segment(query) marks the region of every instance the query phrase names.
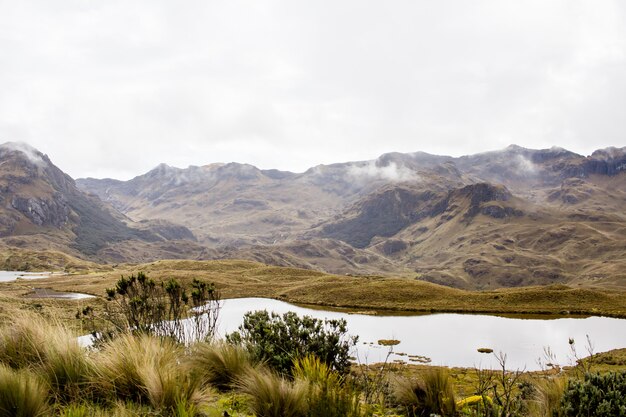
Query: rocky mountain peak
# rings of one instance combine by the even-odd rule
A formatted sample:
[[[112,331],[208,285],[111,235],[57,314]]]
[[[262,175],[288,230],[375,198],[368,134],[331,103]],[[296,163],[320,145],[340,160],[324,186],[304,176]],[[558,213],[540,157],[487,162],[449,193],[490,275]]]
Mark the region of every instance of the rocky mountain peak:
[[[48,164],[49,162],[48,157],[33,147],[23,142],[7,142],[0,145],[0,158],[6,159],[4,158],[16,157],[21,158],[32,164],[40,166]]]
[[[626,158],[626,147],[619,148],[615,147],[607,147],[609,148],[599,149],[592,153],[591,158],[595,159],[608,161],[609,160],[622,159]]]

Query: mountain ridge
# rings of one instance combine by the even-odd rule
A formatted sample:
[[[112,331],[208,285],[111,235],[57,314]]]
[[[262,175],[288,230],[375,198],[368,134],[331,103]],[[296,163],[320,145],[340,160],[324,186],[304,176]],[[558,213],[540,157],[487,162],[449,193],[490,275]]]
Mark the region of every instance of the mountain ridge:
[[[43,226],[36,240],[18,228],[2,237],[4,244],[27,246],[53,239],[57,248],[69,247],[70,254],[101,262],[144,262],[163,258],[214,259],[238,258],[345,274],[385,274],[471,289],[561,283],[626,287],[626,262],[620,254],[626,253],[626,173],[626,147],[599,149],[587,157],[556,147],[538,150],[512,145],[505,149],[460,157],[441,156],[424,153],[385,153],[376,159],[314,166],[301,173],[259,169],[249,164],[223,163],[178,168],[163,164],[128,181],[87,178],[74,180],[55,171],[54,178],[84,204],[90,201],[133,230],[130,239],[104,238],[103,245],[88,253],[76,251],[70,238]],[[15,216],[25,216],[29,206],[15,200],[20,212],[0,217],[0,226]],[[0,170],[0,182],[21,184],[14,172]],[[68,219],[81,208],[72,204]],[[39,157],[32,148],[25,153]],[[3,201],[12,196],[3,191]],[[0,152],[0,168],[4,163]]]

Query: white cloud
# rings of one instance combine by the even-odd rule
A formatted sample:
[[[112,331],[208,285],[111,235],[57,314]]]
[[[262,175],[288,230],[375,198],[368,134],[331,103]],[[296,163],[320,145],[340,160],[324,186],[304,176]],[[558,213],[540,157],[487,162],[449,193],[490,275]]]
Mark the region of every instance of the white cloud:
[[[388,165],[382,166],[377,165],[376,161],[368,161],[362,164],[349,166],[348,174],[358,180],[362,179],[367,181],[373,179],[379,179],[398,182],[409,181],[416,181],[420,179],[419,175],[417,173],[402,165],[398,166],[395,162],[390,162]]]
[[[622,2],[511,0],[429,2],[397,1],[291,2],[284,0],[261,2],[192,0],[182,3],[154,0],[92,2],[28,0],[0,2],[0,140],[28,142],[50,156],[52,161],[73,176],[133,177],[163,162],[180,167],[233,160],[270,168],[300,171],[320,163],[372,159],[385,152],[425,152],[458,155],[502,148],[511,143],[537,149],[558,145],[585,155],[599,147],[624,146],[626,92],[626,16]]]
[[[7,142],[0,145],[0,149],[4,149],[10,151],[14,151],[19,152],[23,154],[34,164],[41,166],[45,164],[45,162],[42,157],[38,154],[37,150],[25,143],[21,142]]]

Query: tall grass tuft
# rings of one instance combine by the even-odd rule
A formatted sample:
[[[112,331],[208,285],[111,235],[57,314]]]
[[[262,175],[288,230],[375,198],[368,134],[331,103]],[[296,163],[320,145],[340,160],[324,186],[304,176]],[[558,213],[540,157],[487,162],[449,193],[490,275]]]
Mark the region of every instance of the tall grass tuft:
[[[454,416],[456,409],[456,405],[453,388],[448,372],[444,369],[440,368],[434,368],[426,371],[419,380],[404,379],[400,379],[396,381],[393,395],[397,403],[404,407],[408,416],[415,417],[424,415],[437,414],[443,417]]]
[[[75,336],[66,326],[31,313],[17,316],[11,325],[5,325],[0,331],[0,362],[14,369],[30,368],[40,374],[50,390],[53,397],[60,402],[67,402],[83,398],[88,387],[88,383],[92,374],[93,364],[88,355],[86,350],[80,346]]]
[[[201,389],[199,382],[188,374],[180,363],[183,352],[182,347],[169,339],[162,339],[147,335],[135,336],[128,334],[118,337],[104,346],[97,356],[94,381],[94,390],[97,398],[110,401],[130,401],[142,404],[148,404],[158,410],[172,412],[184,404],[197,404],[206,400],[206,392]]]
[[[24,313],[16,315],[11,323],[5,323],[0,330],[0,362],[14,369],[20,369],[28,367],[34,364],[41,364],[45,359],[49,341],[52,337],[51,333],[52,331],[50,324],[40,316],[31,313],[29,314]],[[63,328],[53,329],[62,333]]]
[[[231,389],[235,383],[250,371],[253,367],[250,354],[243,347],[222,342],[210,343],[203,342],[195,344],[192,348],[191,353],[188,357],[187,364],[192,372],[201,380],[203,384],[208,384],[222,391]]]
[[[25,370],[14,370],[4,365],[0,364],[0,417],[35,417],[48,415],[48,407],[47,402],[48,394],[44,385],[36,376]]]
[[[344,378],[317,357],[312,355],[294,361],[292,373],[296,381],[300,381],[308,386],[307,405],[309,417],[359,417],[362,415],[358,392],[352,387],[345,383]]]
[[[538,409],[536,414],[542,417],[560,417],[564,415],[561,405],[562,401],[567,385],[567,379],[557,377],[538,381],[537,383],[536,400],[536,404]]]
[[[308,385],[300,381],[290,381],[270,371],[264,370],[254,370],[249,372],[239,383],[239,389],[251,397],[251,411],[258,417],[306,417],[307,409],[307,403]]]

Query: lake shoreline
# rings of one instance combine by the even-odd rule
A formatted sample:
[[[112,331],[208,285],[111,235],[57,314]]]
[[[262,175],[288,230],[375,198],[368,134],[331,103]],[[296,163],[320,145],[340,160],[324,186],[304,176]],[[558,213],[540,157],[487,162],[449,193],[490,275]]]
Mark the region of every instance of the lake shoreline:
[[[453,313],[454,314],[466,314],[470,315],[475,314],[500,316],[510,318],[533,318],[533,316],[540,318],[583,318],[595,316],[602,317],[626,319],[626,312],[622,313],[603,312],[595,310],[587,310],[583,309],[562,311],[544,310],[528,310],[528,311],[513,309],[483,309],[461,308],[424,308],[390,307],[369,306],[361,304],[337,303],[327,303],[321,302],[315,303],[298,301],[300,300],[284,297],[258,297],[261,298],[268,298],[310,308],[321,307],[335,311],[342,311],[352,314],[369,314],[376,315],[388,313],[396,313],[386,315],[421,315]],[[237,296],[223,299],[230,299],[247,298],[247,296]]]
[[[551,320],[541,317],[531,319],[527,317],[510,318],[487,314],[437,313],[433,314],[371,315],[364,311],[356,313],[344,310],[322,309],[290,303],[282,300],[254,297],[225,299],[220,312],[219,337],[234,331],[241,325],[244,315],[252,311],[265,310],[281,315],[289,311],[304,316],[325,320],[345,319],[349,334],[358,336],[359,340],[355,347],[356,357],[371,363],[382,362],[388,350],[392,352],[390,360],[412,364],[424,358],[432,365],[468,368],[479,366],[493,368],[498,366],[496,355],[500,352],[508,353],[510,369],[541,370],[540,364],[536,362],[544,354],[546,346],[555,355],[548,361],[567,367],[571,348],[568,340],[576,340],[578,347],[582,349],[587,337],[594,343],[596,353],[619,349],[626,347],[626,320],[606,317],[561,317]],[[398,346],[388,348],[382,342],[388,340],[398,341]],[[494,355],[482,353],[481,348],[488,348]],[[456,342],[463,340],[461,346]]]

